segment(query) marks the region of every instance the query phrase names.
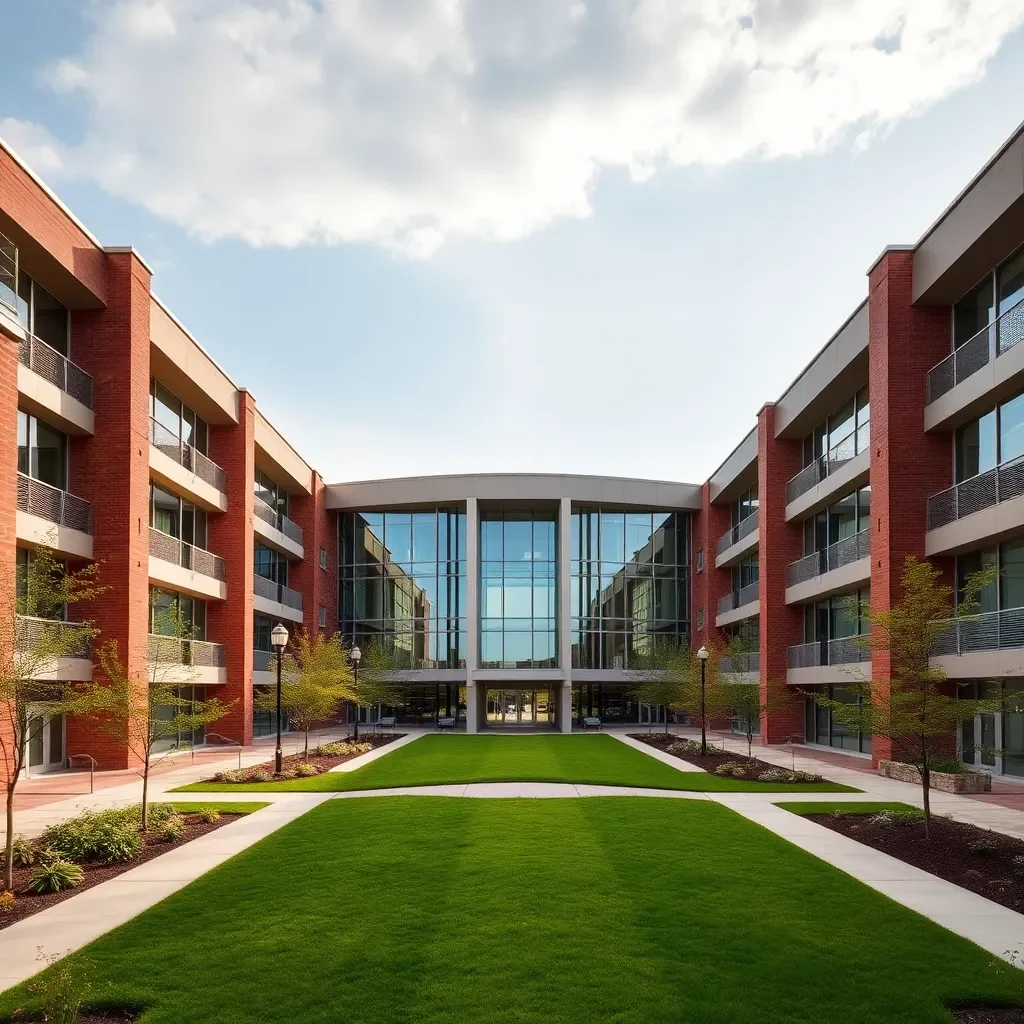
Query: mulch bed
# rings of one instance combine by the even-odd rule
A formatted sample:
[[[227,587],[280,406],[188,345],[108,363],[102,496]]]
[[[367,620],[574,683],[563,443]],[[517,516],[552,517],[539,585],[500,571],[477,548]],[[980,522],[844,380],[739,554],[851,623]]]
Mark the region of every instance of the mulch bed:
[[[1018,1007],[974,1005],[955,1005],[950,1007],[950,1012],[958,1024],[1024,1024],[1024,1008]]]
[[[10,912],[0,914],[0,930],[65,900],[219,828],[245,815],[221,812],[219,820],[213,824],[202,821],[199,815],[184,812],[180,815],[185,819],[187,831],[181,840],[174,842],[163,841],[159,836],[147,836],[142,850],[136,859],[113,864],[81,863],[85,875],[81,883],[74,888],[56,893],[34,894],[27,890],[34,868],[15,867],[14,872],[14,890],[16,901],[14,909]],[[111,1017],[110,1020],[123,1019]]]
[[[320,756],[311,753],[307,759],[302,753],[287,755],[282,758],[282,767],[286,770],[290,767],[294,767],[302,763],[309,763],[319,768],[322,772],[362,755],[353,753],[344,755]],[[403,734],[371,734],[359,737],[359,742],[371,744],[374,749],[388,744],[400,738]],[[271,781],[279,780],[283,777],[273,774],[275,763],[273,758],[266,762],[243,769],[243,771],[253,771],[259,769],[264,769],[271,773]],[[211,778],[203,781],[220,781]],[[225,785],[233,784],[225,781]]]
[[[707,756],[702,756],[698,753],[694,754],[680,754],[674,752],[670,755],[695,765],[713,774],[719,765],[730,762],[734,763],[753,764],[756,774],[763,770],[783,768],[783,770],[791,770],[784,767],[766,762],[755,757],[750,759],[744,754],[736,752],[725,752],[720,748],[713,747],[709,739]],[[656,733],[630,734],[630,738],[643,742],[665,752],[669,746],[682,741],[681,737],[672,734]],[[826,781],[820,776],[814,775],[814,781]],[[798,766],[797,771],[801,770]]]
[[[923,822],[899,822],[888,824],[874,821],[871,814],[851,814],[837,817],[830,814],[808,814],[807,818],[830,829],[978,894],[1019,913],[1024,913],[1024,877],[1011,861],[1014,856],[1024,856],[1024,841],[944,817],[932,817],[929,840],[925,840]],[[991,1021],[1024,1021],[1023,1017],[983,1017],[958,1019],[986,1024]],[[970,847],[976,843],[983,843],[994,848],[990,853],[973,852]]]

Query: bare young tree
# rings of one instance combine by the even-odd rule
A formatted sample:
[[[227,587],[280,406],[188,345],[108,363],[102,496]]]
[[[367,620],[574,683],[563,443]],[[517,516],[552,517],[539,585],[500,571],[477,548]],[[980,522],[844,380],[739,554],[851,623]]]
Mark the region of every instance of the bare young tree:
[[[53,678],[63,658],[90,657],[90,646],[96,631],[90,623],[65,621],[67,616],[78,603],[95,599],[100,593],[97,564],[69,572],[48,548],[38,548],[29,557],[26,570],[20,571],[0,610],[0,753],[6,778],[6,838],[3,888],[13,889],[14,804],[16,789],[25,769],[32,727],[40,728],[44,717],[64,714],[81,705],[70,685]]]

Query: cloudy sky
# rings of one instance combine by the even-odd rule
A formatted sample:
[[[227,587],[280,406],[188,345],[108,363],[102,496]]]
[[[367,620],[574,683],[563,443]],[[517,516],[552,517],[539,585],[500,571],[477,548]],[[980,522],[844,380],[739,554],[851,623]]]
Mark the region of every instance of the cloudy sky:
[[[704,480],[752,425],[759,406],[778,395],[865,295],[865,270],[885,244],[914,242],[1024,116],[1024,0],[32,0],[2,0],[4,32],[20,43],[6,54],[0,93],[0,135],[43,177],[106,245],[134,245],[155,269],[154,290],[328,481],[420,473],[534,470]]]

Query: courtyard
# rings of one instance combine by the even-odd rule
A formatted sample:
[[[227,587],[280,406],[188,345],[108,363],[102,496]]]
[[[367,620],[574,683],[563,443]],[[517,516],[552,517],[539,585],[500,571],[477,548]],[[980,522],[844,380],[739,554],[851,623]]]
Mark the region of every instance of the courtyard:
[[[88,1007],[128,1010],[145,1024],[185,1021],[236,1022],[556,1021],[849,1022],[950,1022],[957,1002],[1024,1002],[1024,975],[976,944],[884,895],[853,866],[842,870],[800,845],[827,853],[846,840],[777,805],[800,797],[796,788],[742,782],[675,767],[612,736],[428,736],[379,752],[368,764],[290,783],[340,779],[344,785],[296,792],[283,783],[256,785],[273,804],[196,842],[191,861],[186,848],[137,868],[136,909],[72,955],[89,970]],[[456,782],[481,795],[496,781],[525,796],[553,795],[572,785],[618,796],[464,799],[427,794]],[[809,808],[817,791],[859,810],[870,797],[843,784],[803,788]],[[63,904],[69,928],[102,898],[102,885]],[[0,996],[0,1021],[33,1002],[23,983]],[[1020,917],[997,906],[994,930]],[[868,783],[905,795],[902,784],[865,777]],[[361,794],[412,786],[422,795]],[[779,821],[794,831],[790,841],[774,832]],[[199,793],[174,799],[209,800],[207,782]],[[156,890],[148,902],[137,897],[148,881]],[[244,787],[232,786],[240,799],[256,799]],[[640,789],[662,792],[660,796],[624,795]]]

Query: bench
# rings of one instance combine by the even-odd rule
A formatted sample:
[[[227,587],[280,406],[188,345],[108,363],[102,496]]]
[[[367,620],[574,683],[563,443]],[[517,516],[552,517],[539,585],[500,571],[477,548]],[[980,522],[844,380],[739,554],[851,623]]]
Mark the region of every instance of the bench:
[[[450,729],[454,730],[456,725],[456,719],[453,717],[445,717],[441,718],[438,718],[436,725],[438,730],[443,729]]]
[[[397,724],[397,717],[393,716],[389,716],[385,717],[381,717],[375,724],[375,729],[377,730],[386,729],[394,729]]]
[[[590,717],[584,717],[582,720],[582,726],[584,732],[589,728],[595,728],[601,731],[602,727],[602,721],[599,717],[594,716]]]

